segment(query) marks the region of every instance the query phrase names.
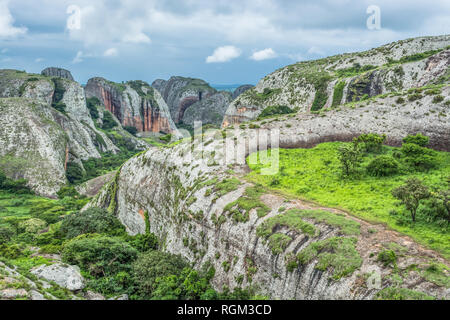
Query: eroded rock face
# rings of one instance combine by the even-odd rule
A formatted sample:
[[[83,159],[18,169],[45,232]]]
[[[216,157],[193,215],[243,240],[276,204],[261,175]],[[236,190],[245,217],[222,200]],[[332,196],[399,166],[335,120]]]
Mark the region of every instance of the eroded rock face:
[[[230,104],[223,122],[223,127],[256,119],[263,110],[270,106],[284,105],[293,109],[297,108],[301,114],[337,106],[343,103],[357,101],[378,95],[404,90],[444,81],[449,81],[442,78],[447,72],[450,62],[450,36],[444,36],[417,38],[397,42],[364,52],[334,56],[315,61],[300,62],[278,70],[262,79],[255,88],[246,91]],[[424,54],[422,59],[417,54]]]
[[[397,94],[373,101],[363,106],[347,107],[327,112],[325,116],[311,115],[295,117],[286,117],[277,122],[257,123],[262,129],[255,130],[245,129],[225,130],[227,142],[225,149],[222,132],[215,136],[205,136],[203,142],[197,141],[191,154],[192,145],[187,141],[168,149],[152,149],[128,161],[114,180],[99,193],[89,206],[100,206],[112,209],[131,234],[144,233],[148,223],[152,231],[161,239],[167,251],[183,256],[199,268],[208,261],[212,263],[216,271],[213,283],[219,291],[225,284],[231,288],[258,283],[262,293],[276,299],[372,299],[380,289],[368,286],[365,280],[375,272],[383,279],[389,279],[393,271],[385,267],[370,254],[385,243],[394,242],[406,248],[411,254],[398,264],[406,265],[417,263],[422,266],[427,265],[430,253],[437,262],[449,264],[438,255],[421,247],[408,238],[386,229],[354,218],[338,210],[321,208],[342,215],[360,224],[360,233],[356,236],[356,249],[362,262],[355,271],[337,280],[331,280],[333,270],[318,270],[315,259],[292,270],[288,270],[287,261],[314,243],[319,243],[343,236],[338,227],[310,219],[305,220],[319,230],[319,235],[311,235],[280,226],[276,231],[293,238],[281,252],[273,252],[266,241],[257,232],[259,226],[269,219],[279,215],[287,209],[313,209],[317,207],[269,193],[259,197],[270,210],[266,216],[259,216],[257,210],[239,211],[243,215],[248,214],[248,220],[235,220],[226,208],[231,203],[243,197],[249,184],[243,180],[235,189],[224,194],[216,187],[222,180],[235,178],[246,170],[245,156],[256,150],[256,137],[264,129],[280,129],[280,147],[310,147],[325,141],[347,141],[360,134],[372,132],[387,135],[389,144],[399,144],[404,136],[420,132],[430,137],[432,145],[444,149],[450,145],[450,117],[443,102],[432,103],[433,96],[424,96],[415,103],[396,104]],[[439,298],[448,298],[448,290],[421,278],[420,274],[410,274],[403,285],[410,289],[420,291]],[[449,97],[450,87],[444,87],[440,93]],[[231,166],[235,172],[234,176],[227,171]],[[368,232],[375,226],[377,233]],[[383,282],[382,288],[388,286],[389,282]],[[146,211],[150,221],[145,221]]]
[[[44,69],[41,73],[42,75],[50,77],[56,77],[66,79],[73,81],[74,81],[74,79],[70,71],[65,69],[53,67],[51,67]]]
[[[229,104],[232,100],[231,93],[222,91],[212,95],[209,97],[195,103],[190,106],[185,110],[183,118],[183,123],[193,126],[195,121],[201,121],[203,125],[208,124],[214,124],[212,125],[220,126],[223,120],[223,117],[227,109]]]
[[[60,286],[67,289],[72,291],[76,291],[80,290],[84,288],[84,279],[80,273],[79,267],[59,263],[51,265],[42,265],[31,270],[30,272],[40,278],[49,281],[53,281]]]
[[[242,94],[248,90],[252,89],[255,86],[251,85],[243,85],[239,87],[233,92],[232,99],[235,100],[237,98]]]
[[[169,108],[172,118],[176,124],[184,122],[184,117],[185,111],[195,103],[207,98],[217,92],[214,88],[210,87],[209,84],[202,80],[198,79],[180,77],[171,77],[168,81],[160,80],[160,79],[153,82],[152,86],[159,91]]]
[[[170,116],[168,108],[158,91],[154,89],[144,82],[140,81],[130,81],[125,84],[120,84],[112,82],[102,78],[93,78],[88,81],[85,89],[87,98],[96,97],[105,105],[106,109],[112,113],[119,121],[124,126],[133,126],[140,132],[158,132],[172,133],[176,132],[176,128]]]

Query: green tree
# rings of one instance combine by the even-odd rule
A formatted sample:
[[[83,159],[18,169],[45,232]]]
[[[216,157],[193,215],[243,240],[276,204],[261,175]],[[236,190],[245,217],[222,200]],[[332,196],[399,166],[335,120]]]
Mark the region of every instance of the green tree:
[[[115,216],[104,209],[100,208],[89,208],[87,210],[71,214],[64,217],[60,230],[69,240],[83,234],[94,233],[99,233],[118,236],[125,234],[125,228]]]
[[[338,148],[338,156],[344,175],[347,176],[354,174],[359,167],[362,160],[362,153],[359,144],[355,143],[351,144],[346,144]]]
[[[371,133],[367,134],[363,134],[359,136],[360,137],[354,139],[354,143],[358,143],[357,144],[361,143],[363,147],[362,147],[365,151],[370,152],[380,152],[383,144],[386,140],[386,138],[387,138],[385,134],[381,135]]]
[[[414,144],[418,145],[422,147],[426,147],[429,143],[429,137],[423,135],[419,133],[420,134],[414,135],[409,135],[403,139],[403,142],[407,144]]]
[[[423,185],[422,181],[416,178],[412,178],[407,180],[405,184],[396,188],[392,192],[393,196],[401,201],[402,203],[411,214],[412,221],[415,222],[416,218],[417,209],[422,199],[426,199],[431,195],[427,186]]]

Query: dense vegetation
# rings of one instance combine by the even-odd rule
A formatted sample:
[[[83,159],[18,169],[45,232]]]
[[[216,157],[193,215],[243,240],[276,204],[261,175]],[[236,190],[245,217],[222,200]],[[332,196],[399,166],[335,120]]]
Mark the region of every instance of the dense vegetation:
[[[117,218],[104,209],[94,208],[79,212],[88,200],[76,193],[73,187],[65,187],[59,192],[60,200],[52,200],[35,196],[25,186],[25,181],[14,182],[0,173],[0,260],[8,265],[17,267],[17,271],[26,277],[32,277],[29,270],[37,265],[54,263],[51,259],[43,257],[47,254],[60,254],[63,262],[79,266],[87,284],[83,292],[90,290],[111,297],[127,293],[131,299],[184,299],[188,300],[203,299],[250,299],[256,294],[253,288],[230,290],[226,286],[221,294],[212,288],[210,282],[216,271],[207,262],[201,270],[196,270],[182,257],[159,251],[160,243],[156,236],[148,231],[144,235],[129,236]],[[49,289],[41,288],[44,294],[50,294],[61,299],[69,299],[68,291],[53,284]],[[38,254],[33,254],[32,247],[38,249]]]
[[[441,252],[447,259],[450,255],[448,244],[450,240],[449,226],[450,218],[449,192],[450,186],[450,154],[446,152],[438,152],[425,147],[428,143],[428,138],[420,135],[406,137],[402,148],[396,148],[383,145],[384,137],[375,135],[365,135],[351,143],[323,143],[311,149],[280,150],[280,172],[274,176],[259,175],[262,165],[249,165],[253,171],[248,175],[249,179],[275,189],[307,199],[313,200],[330,207],[339,207],[367,220],[386,223],[389,227],[409,235],[420,242]],[[411,187],[414,183],[418,184],[415,188]]]

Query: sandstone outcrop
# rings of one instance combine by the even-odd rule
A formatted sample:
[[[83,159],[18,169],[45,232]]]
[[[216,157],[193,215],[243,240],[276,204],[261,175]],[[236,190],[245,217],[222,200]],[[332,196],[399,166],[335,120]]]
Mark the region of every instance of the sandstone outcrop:
[[[91,78],[88,82],[85,88],[87,98],[94,97],[98,98],[111,113],[118,119],[122,126],[131,126],[136,128],[139,132],[172,133],[176,132],[176,127],[170,116],[169,109],[158,91],[151,87],[146,83],[142,81],[130,81],[124,84],[115,83],[102,78]]]

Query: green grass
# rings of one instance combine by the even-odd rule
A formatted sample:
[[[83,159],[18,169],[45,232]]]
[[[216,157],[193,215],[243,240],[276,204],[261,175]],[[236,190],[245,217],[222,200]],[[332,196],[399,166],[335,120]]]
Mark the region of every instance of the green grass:
[[[224,209],[224,213],[228,214],[232,217],[234,221],[239,222],[245,222],[249,221],[249,214],[252,209],[256,209],[258,217],[264,217],[270,212],[270,208],[263,203],[260,198],[266,191],[260,186],[248,187],[243,195],[237,200],[233,202],[228,204]]]
[[[362,259],[355,247],[357,240],[356,238],[350,238],[334,237],[312,243],[297,255],[297,262],[302,265],[305,265],[317,258],[318,261],[315,267],[315,269],[323,271],[330,270],[332,271],[331,279],[338,280],[343,277],[350,275],[362,265]]]
[[[377,300],[435,300],[435,297],[429,296],[424,293],[412,290],[406,288],[402,288],[388,287],[378,292],[375,298]]]
[[[445,182],[450,173],[450,153],[444,152],[437,152],[439,166],[427,172],[404,172],[400,174],[388,177],[372,177],[362,172],[360,177],[352,179],[346,179],[342,178],[337,152],[342,143],[338,142],[320,144],[312,149],[280,149],[280,172],[274,176],[266,176],[260,175],[261,165],[250,165],[252,172],[247,176],[249,180],[301,198],[314,201],[329,207],[341,208],[356,216],[371,222],[384,223],[391,228],[412,237],[417,241],[443,254],[445,258],[450,258],[450,233],[435,224],[427,222],[424,217],[418,217],[418,221],[414,224],[409,223],[407,214],[392,195],[390,191],[402,184],[407,178],[414,177],[421,179],[429,187],[442,189],[447,187]],[[363,168],[378,154],[370,154],[364,158]],[[392,154],[397,148],[383,146],[383,154]],[[397,215],[389,214],[397,211]]]

